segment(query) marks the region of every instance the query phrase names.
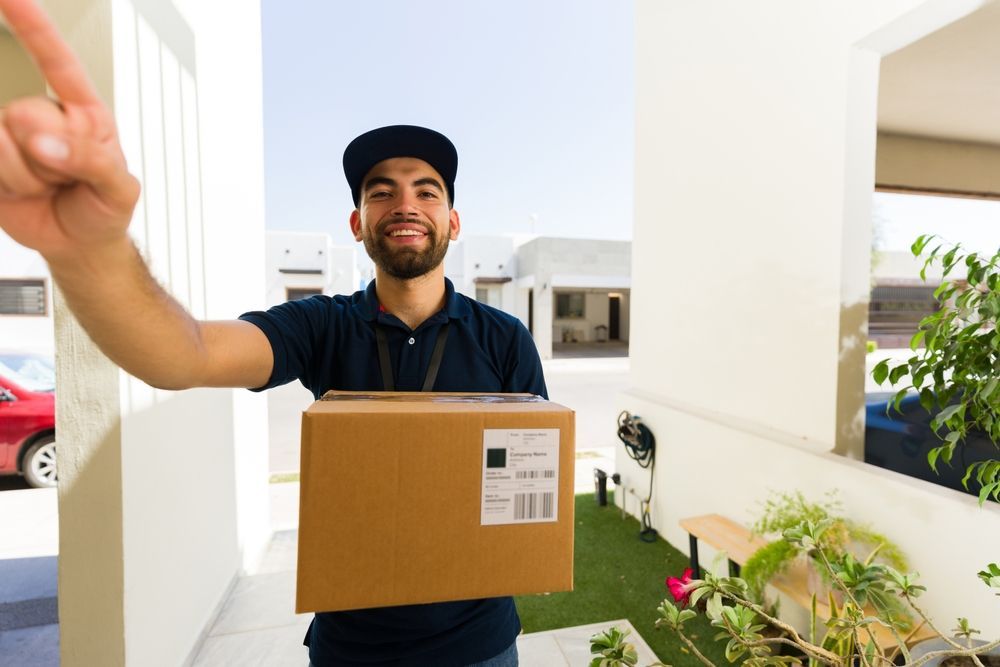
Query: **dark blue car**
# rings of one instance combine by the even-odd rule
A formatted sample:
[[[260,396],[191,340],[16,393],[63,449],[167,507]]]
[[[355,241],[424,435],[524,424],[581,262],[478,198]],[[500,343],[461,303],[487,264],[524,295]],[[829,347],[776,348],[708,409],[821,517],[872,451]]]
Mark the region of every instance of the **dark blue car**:
[[[938,460],[936,474],[930,467],[927,460],[928,451],[944,443],[929,427],[933,416],[922,407],[916,394],[905,397],[900,404],[901,414],[890,407],[892,394],[869,394],[866,401],[865,462],[923,480],[978,496],[979,486],[973,477],[969,482],[969,491],[963,487],[961,481],[969,465],[979,461],[1000,459],[1000,451],[983,433],[976,431],[970,433],[964,444],[957,447],[950,466]]]

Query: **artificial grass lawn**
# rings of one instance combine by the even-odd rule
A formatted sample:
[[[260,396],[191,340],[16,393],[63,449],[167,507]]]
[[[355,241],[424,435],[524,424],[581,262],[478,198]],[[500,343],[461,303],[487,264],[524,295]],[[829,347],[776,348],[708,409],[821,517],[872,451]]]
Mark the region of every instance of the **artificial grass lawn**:
[[[575,591],[569,592],[515,597],[515,602],[526,633],[627,618],[662,662],[677,667],[702,664],[682,645],[674,631],[655,629],[656,609],[662,600],[670,595],[664,583],[666,576],[679,576],[689,564],[688,558],[660,538],[653,544],[639,540],[640,523],[629,515],[624,521],[609,492],[609,506],[598,507],[592,494],[576,495],[576,512],[574,573]],[[710,626],[702,615],[685,624],[685,633],[709,659],[718,664],[728,664],[724,657],[724,641],[712,641],[718,630]]]

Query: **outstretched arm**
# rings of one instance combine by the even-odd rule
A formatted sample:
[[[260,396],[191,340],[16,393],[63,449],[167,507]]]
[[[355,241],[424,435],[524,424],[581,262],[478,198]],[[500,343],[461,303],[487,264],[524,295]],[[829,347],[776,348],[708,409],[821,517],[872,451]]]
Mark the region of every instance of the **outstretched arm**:
[[[157,284],[129,238],[127,230],[141,187],[128,171],[112,115],[94,89],[82,65],[45,13],[31,0],[0,0],[0,8],[15,36],[37,64],[60,103],[43,98],[19,99],[0,111],[0,228],[16,241],[43,254],[73,313],[106,355],[130,373],[157,387],[175,389],[197,386],[262,386],[270,375],[273,359],[269,342],[256,326],[242,321],[199,322]]]

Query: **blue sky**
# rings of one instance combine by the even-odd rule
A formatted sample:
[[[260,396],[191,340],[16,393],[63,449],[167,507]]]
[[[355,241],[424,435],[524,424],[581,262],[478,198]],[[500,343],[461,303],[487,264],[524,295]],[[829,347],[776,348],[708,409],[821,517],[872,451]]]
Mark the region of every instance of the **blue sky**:
[[[590,238],[630,239],[632,235],[634,109],[633,3],[613,0],[506,0],[501,4],[462,0],[381,0],[377,2],[305,2],[301,0],[262,0],[267,224],[268,229],[329,232],[337,243],[354,243],[346,224],[352,205],[341,167],[342,150],[353,137],[377,126],[400,123],[425,125],[446,133],[458,147],[460,164],[456,187],[456,204],[466,234],[538,234]]]
[[[346,222],[353,205],[340,168],[343,149],[353,137],[377,126],[400,123],[424,125],[443,131],[456,143],[461,157],[455,195],[465,234],[524,234],[628,240],[632,238],[634,126],[634,16],[631,2],[616,0],[508,0],[498,3],[469,0],[388,0],[370,1],[262,0],[267,224],[268,229],[328,232],[340,245],[353,243]],[[995,248],[1000,212],[999,202],[876,193],[874,210],[881,248],[902,251],[921,233],[936,233],[985,252]]]

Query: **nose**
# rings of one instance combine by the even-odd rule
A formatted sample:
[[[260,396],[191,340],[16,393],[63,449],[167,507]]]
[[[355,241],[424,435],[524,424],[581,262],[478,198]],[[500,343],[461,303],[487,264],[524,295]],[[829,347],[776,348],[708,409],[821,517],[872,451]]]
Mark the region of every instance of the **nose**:
[[[398,197],[392,212],[395,215],[402,217],[414,217],[418,216],[419,212],[416,205],[417,201],[416,194],[409,191],[403,190]]]

